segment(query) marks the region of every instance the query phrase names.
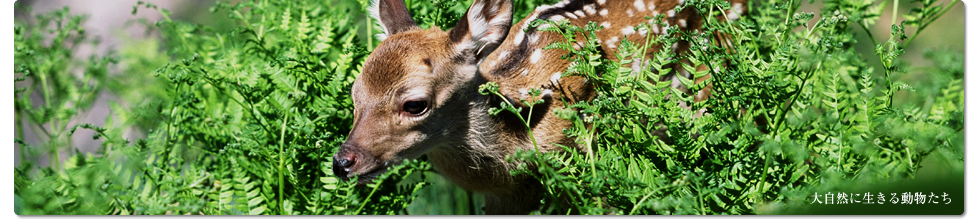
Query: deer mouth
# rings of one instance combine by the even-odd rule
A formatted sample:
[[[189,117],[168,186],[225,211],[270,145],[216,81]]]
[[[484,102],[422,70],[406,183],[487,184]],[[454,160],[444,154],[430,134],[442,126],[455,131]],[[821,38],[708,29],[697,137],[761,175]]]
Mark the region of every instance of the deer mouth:
[[[386,172],[390,165],[379,165],[363,173],[351,172],[344,174],[340,173],[340,170],[336,170],[343,167],[334,166],[334,175],[338,178],[343,181],[348,181],[355,177],[357,182],[358,186],[362,186],[367,184],[371,182],[382,174]]]
[[[389,167],[388,165],[384,165],[382,166],[378,166],[375,168],[365,173],[361,174],[357,174],[351,173],[350,176],[357,175],[357,185],[360,186],[364,186],[369,183],[373,182],[374,178],[375,179],[387,171]],[[349,180],[349,178],[345,176],[344,175],[344,180]]]
[[[379,166],[371,170],[364,173],[349,172],[345,174],[342,174],[334,170],[334,175],[341,180],[346,181],[350,181],[350,179],[356,177],[358,187],[359,186],[363,186],[372,181],[385,172],[387,172],[387,166]],[[334,169],[338,169],[335,166]]]

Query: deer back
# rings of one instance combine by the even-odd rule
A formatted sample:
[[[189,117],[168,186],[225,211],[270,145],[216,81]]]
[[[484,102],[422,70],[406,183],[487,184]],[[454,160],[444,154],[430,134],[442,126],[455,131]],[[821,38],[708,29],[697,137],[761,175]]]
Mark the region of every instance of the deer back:
[[[544,24],[534,28],[530,26],[531,22],[538,19],[555,21],[566,20],[572,25],[583,27],[590,22],[598,24],[603,28],[595,32],[602,55],[609,60],[617,61],[618,44],[626,39],[642,47],[650,35],[666,34],[668,27],[677,28],[681,31],[699,32],[702,26],[703,19],[692,6],[677,12],[676,7],[686,3],[681,0],[566,0],[552,5],[540,6],[527,17],[513,26],[509,35],[496,51],[489,55],[480,66],[480,71],[491,81],[497,81],[500,85],[500,90],[513,98],[528,98],[527,91],[531,88],[549,88],[560,97],[572,103],[593,98],[593,89],[584,78],[577,76],[561,77],[571,62],[562,58],[568,51],[557,49],[542,49],[552,43],[566,40],[559,33],[543,31],[550,24]],[[648,60],[664,46],[670,47],[672,53],[683,54],[690,48],[690,42],[680,41],[669,45],[654,44],[643,54],[645,62],[633,62],[630,66],[635,72],[648,67]],[[676,71],[656,80],[671,81],[672,86],[689,93],[693,92],[682,86],[676,77],[689,77],[693,76],[675,63],[672,67]],[[733,8],[718,20],[738,19],[743,12],[745,0],[729,0]],[[702,101],[709,96],[710,85],[695,95],[697,101]],[[663,25],[656,24],[654,19],[645,18],[663,15]],[[643,23],[650,23],[651,29],[635,28]],[[579,48],[584,35],[578,34],[578,43],[574,48]],[[709,77],[697,78],[697,82],[705,80]],[[685,64],[691,64],[686,60],[682,60]],[[703,66],[697,66],[702,70]]]

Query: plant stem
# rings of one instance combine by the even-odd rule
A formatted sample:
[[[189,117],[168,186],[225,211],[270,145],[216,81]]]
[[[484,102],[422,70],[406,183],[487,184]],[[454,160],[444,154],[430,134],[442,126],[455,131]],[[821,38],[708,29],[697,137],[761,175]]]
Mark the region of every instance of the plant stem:
[[[665,185],[667,186],[663,186],[656,189],[644,196],[643,197],[640,201],[636,203],[635,207],[630,211],[629,215],[634,215],[636,211],[644,202],[648,198],[652,195],[661,190],[668,188],[675,187],[671,185]]]
[[[697,192],[698,201],[700,206],[701,211],[701,215],[706,215],[707,212],[703,203],[702,190],[699,184],[699,177],[696,177],[696,179],[692,179],[691,177],[691,180],[694,180],[694,186],[696,186]]]
[[[374,37],[372,33],[373,26],[371,21],[372,19],[369,13],[365,13],[366,21],[365,27],[366,26],[367,49],[374,49],[373,44],[372,42]]]
[[[354,213],[354,215],[359,215],[360,212],[365,206],[369,201],[370,199],[381,186],[380,184],[386,179],[384,179],[380,182],[376,182],[375,186],[374,187],[368,195],[363,199],[364,201],[360,206]]]
[[[822,20],[821,19],[815,23],[812,28],[807,31],[805,39],[808,40],[813,32],[815,32],[815,30],[819,28],[820,25]]]
[[[61,170],[62,168],[60,160],[60,150],[57,146],[57,140],[56,138],[48,140],[51,148],[52,146],[53,150],[53,158],[49,157],[49,158],[52,162],[52,167],[57,173],[63,177],[65,177],[65,175]]]
[[[530,104],[530,106],[527,118],[524,120],[521,115],[517,114],[523,122],[524,125],[528,132],[528,134],[535,149],[537,154],[537,157],[540,158],[540,151],[534,136],[532,132],[532,129],[529,123],[530,123],[532,117],[533,109],[535,104]]]
[[[891,13],[892,14],[891,19],[891,25],[896,25],[897,16],[899,13],[899,0],[894,0],[893,7]]]
[[[46,71],[42,71],[42,73],[38,74],[41,80],[40,82],[41,84],[44,97],[45,107],[51,107],[50,100],[50,92],[48,86],[46,74],[43,73]]]
[[[229,97],[229,99],[236,103],[242,107],[249,109],[244,111],[252,115],[260,125],[261,128],[270,135],[275,134],[269,128],[267,122],[263,116],[256,109],[253,103],[248,100],[247,105],[235,98],[233,94],[223,87],[219,86],[221,82],[207,76],[205,71],[199,74],[205,81],[221,92]],[[238,94],[247,100],[247,98],[239,90]],[[192,73],[199,73],[196,71],[189,71]]]
[[[892,101],[894,92],[892,89],[892,83],[890,79],[890,74],[892,66],[892,62],[888,64],[883,60],[884,58],[882,53],[880,53],[879,56],[883,65],[884,69],[886,82],[887,104],[887,108],[892,107]],[[894,0],[894,4],[891,13],[892,13],[891,20],[891,25],[897,25],[896,20],[898,12],[899,14],[898,8],[899,4],[899,0]],[[891,33],[891,40],[895,40],[893,38]],[[878,44],[874,43],[874,45],[880,45]],[[919,30],[916,32],[919,33]],[[900,47],[903,48],[903,46]],[[841,154],[841,148],[840,151]]]
[[[798,88],[798,89],[792,97],[791,101],[786,105],[782,109],[782,110],[778,112],[777,119],[771,129],[770,128],[771,133],[775,133],[779,130],[781,125],[783,124],[783,120],[785,119],[787,112],[795,102],[797,100],[805,86],[816,70],[820,69],[821,62],[819,62],[816,68],[811,70],[808,75],[803,79],[802,83]]]
[[[866,21],[864,20],[863,22],[859,22],[857,23],[864,31],[871,40],[874,46],[879,45],[878,41],[873,36],[872,32],[869,30],[864,22]]]
[[[289,116],[285,116],[284,120],[282,124],[281,132],[279,142],[279,155],[278,153],[279,159],[278,169],[279,191],[279,205],[281,214],[285,215],[289,212],[285,212],[284,203],[284,185],[285,183],[283,174],[284,170],[283,165],[284,167],[284,155],[285,157],[284,148],[284,138]]]
[[[943,9],[942,8],[941,12],[936,15],[935,18],[927,22],[920,26],[910,38],[901,45],[901,48],[905,48],[917,37],[919,33],[933,22],[944,15],[948,10],[959,2],[961,2],[958,0],[954,0],[954,1]]]
[[[165,138],[164,145],[166,145],[165,150],[163,156],[161,160],[163,165],[169,167],[168,161],[168,157],[171,149],[170,140],[172,134],[173,120],[177,106],[177,102],[176,98],[178,97],[179,90],[182,84],[178,82],[176,87],[175,87],[173,95],[171,101],[171,111],[166,123],[167,129]]]
[[[755,193],[755,198],[758,198],[756,194],[760,194],[762,196],[759,198],[763,199],[763,195],[766,191],[767,190],[763,188],[766,184],[767,170],[769,168],[771,161],[772,158],[770,156],[766,156],[762,154],[764,161],[765,159],[765,164],[761,172],[761,178],[759,183],[758,192],[759,193]],[[756,200],[754,201],[758,201],[760,200]]]
[[[788,2],[788,8],[786,16],[785,25],[788,26],[793,19],[792,13],[793,14],[794,12],[794,4],[793,0],[792,0]]]
[[[589,151],[587,154],[591,169],[592,177],[596,179],[598,178],[596,171],[595,161],[596,159],[595,151]],[[586,139],[586,148],[590,150],[591,149],[594,135],[594,131],[596,130],[596,127],[592,127],[592,129],[590,130]],[[601,198],[596,198],[596,202],[599,209],[602,208],[603,204]]]
[[[25,136],[25,131],[28,126],[27,124],[23,122],[23,120],[22,116],[15,116],[15,125],[19,125],[21,129],[18,129],[16,134],[17,134],[19,140],[23,141]],[[17,143],[20,152],[19,154],[21,162],[26,162],[26,156],[25,145],[20,143]],[[15,115],[20,115],[24,113],[19,112],[15,112]]]
[[[907,159],[910,167],[913,168],[913,164],[911,156],[912,156],[911,151],[910,152],[909,147],[905,148],[907,152]]]

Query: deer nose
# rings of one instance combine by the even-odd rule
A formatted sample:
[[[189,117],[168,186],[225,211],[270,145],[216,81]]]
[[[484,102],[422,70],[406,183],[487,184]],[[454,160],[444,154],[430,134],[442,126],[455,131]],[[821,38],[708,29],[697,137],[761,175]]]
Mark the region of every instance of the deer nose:
[[[334,155],[333,164],[333,170],[335,175],[341,179],[346,180],[349,178],[348,175],[356,164],[357,160],[357,156],[355,152],[341,148],[341,149],[338,153]]]
[[[337,159],[337,164],[342,167],[347,169],[353,166],[355,162],[355,157],[351,157],[350,159],[345,158],[338,160]]]

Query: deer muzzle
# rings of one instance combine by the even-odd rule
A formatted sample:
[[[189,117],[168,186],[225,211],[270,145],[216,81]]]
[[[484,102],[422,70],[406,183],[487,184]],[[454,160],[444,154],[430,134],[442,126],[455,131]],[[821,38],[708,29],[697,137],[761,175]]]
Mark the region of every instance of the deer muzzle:
[[[333,157],[333,173],[342,180],[346,181],[355,176],[359,176],[358,181],[363,182],[369,182],[373,176],[378,166],[374,156],[366,152],[362,146],[348,142],[344,143]]]

